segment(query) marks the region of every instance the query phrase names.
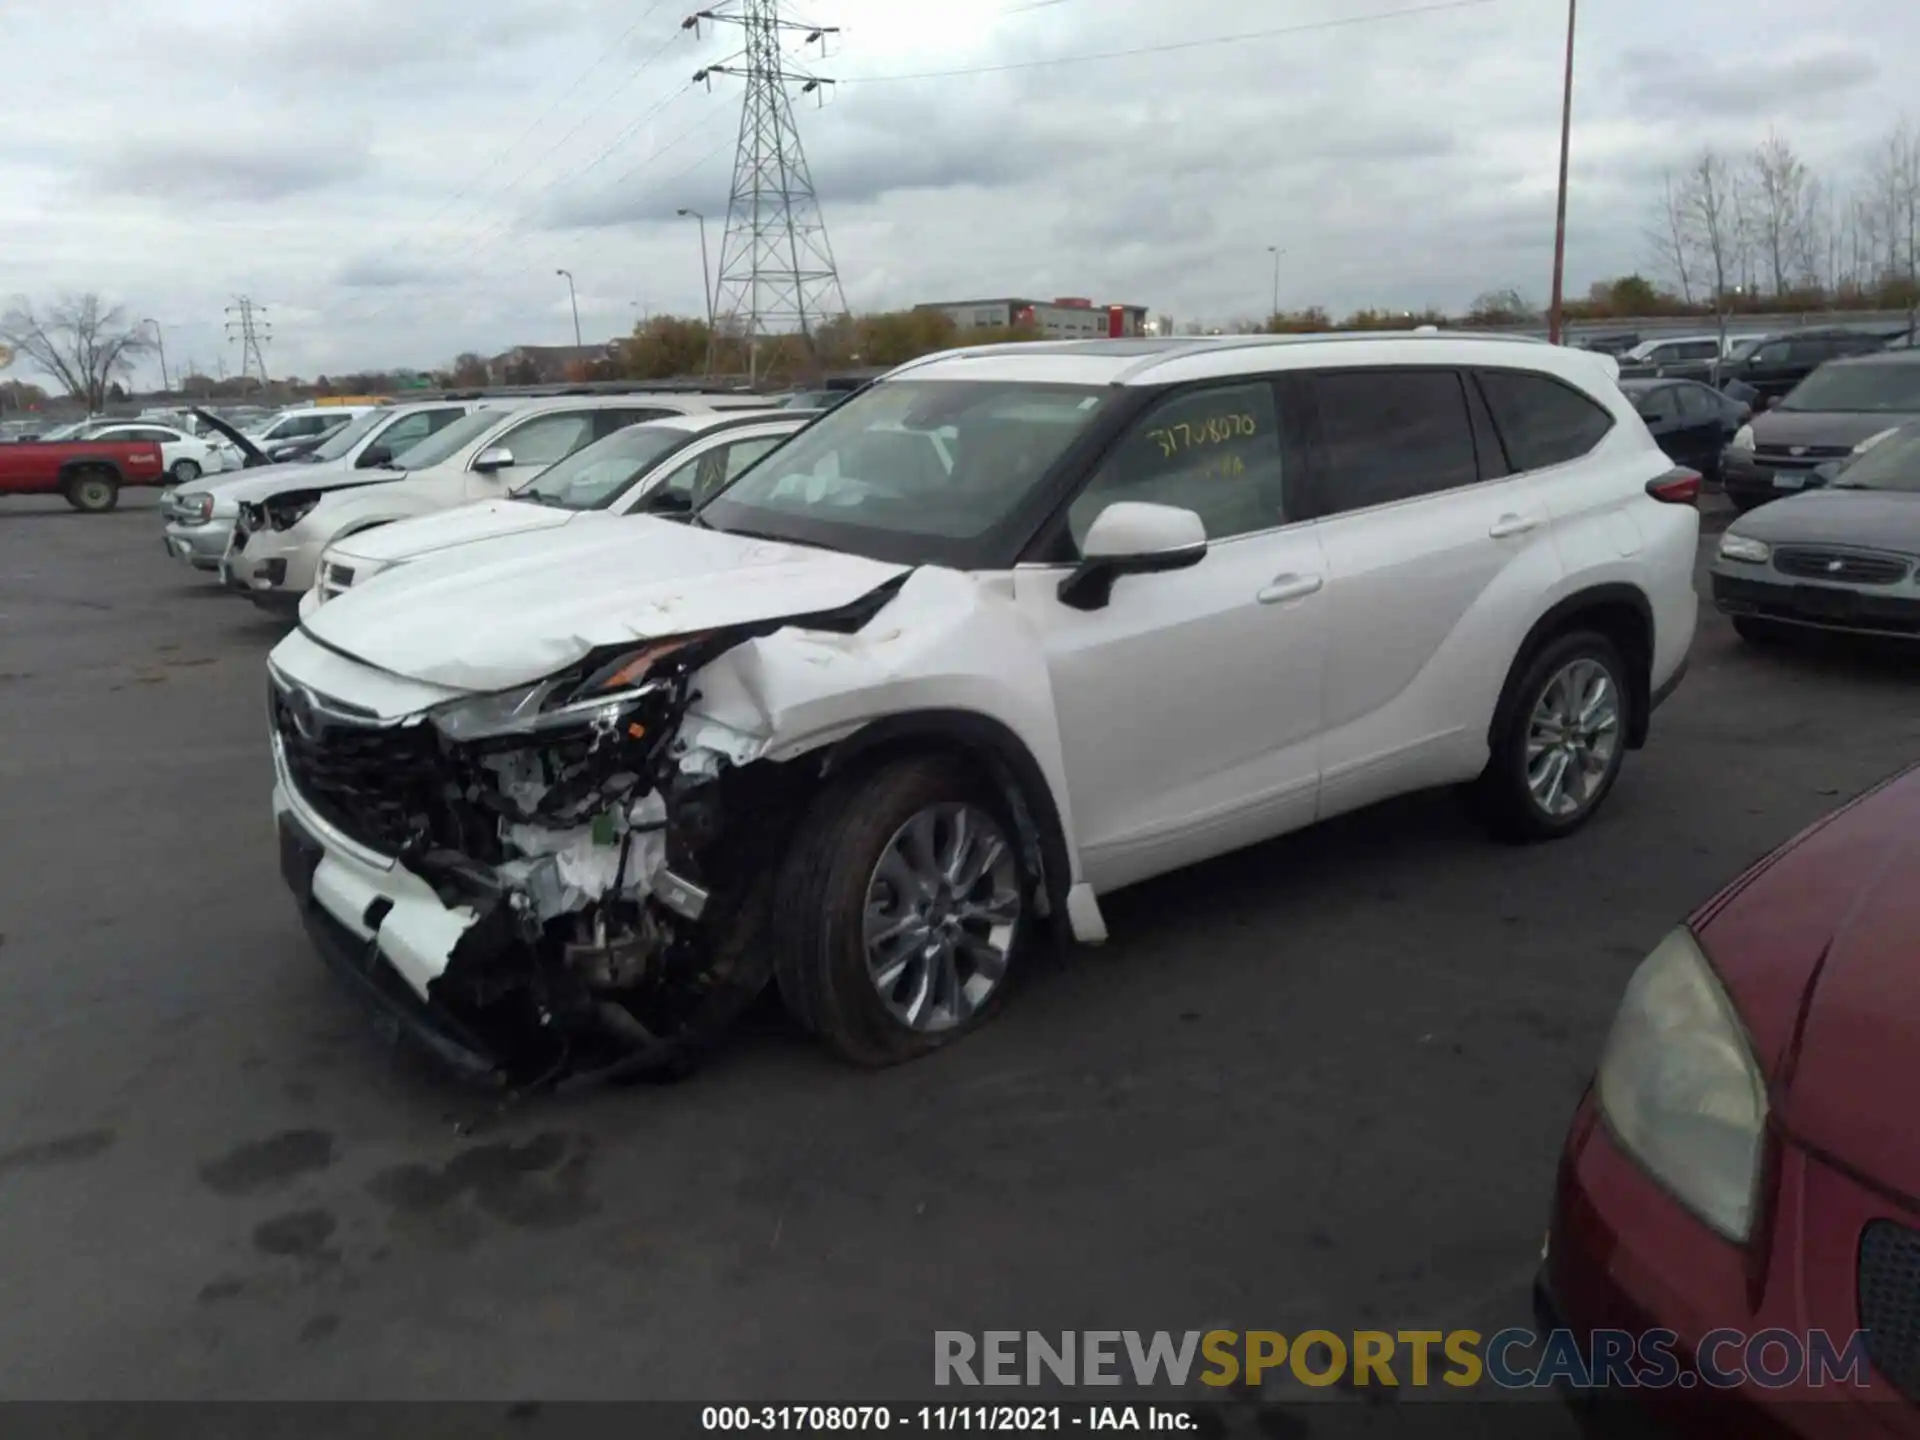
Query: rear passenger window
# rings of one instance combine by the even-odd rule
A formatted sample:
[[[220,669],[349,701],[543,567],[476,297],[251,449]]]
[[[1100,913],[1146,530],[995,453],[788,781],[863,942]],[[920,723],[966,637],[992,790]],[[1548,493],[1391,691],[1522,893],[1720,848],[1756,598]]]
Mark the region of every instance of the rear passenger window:
[[[1536,470],[1573,461],[1591,452],[1613,426],[1613,416],[1595,401],[1555,378],[1534,373],[1514,371],[1481,371],[1478,378],[1510,463],[1517,473]]]
[[[1275,403],[1271,386],[1264,381],[1176,393],[1157,404],[1133,424],[1069,508],[1068,527],[1077,549],[1098,514],[1110,504],[1125,501],[1153,503],[1189,509],[1199,515],[1209,539],[1220,540],[1277,527],[1289,521],[1283,492],[1281,449]]]
[[[1317,514],[1329,515],[1436,493],[1477,483],[1480,475],[1464,390],[1456,371],[1426,370],[1326,372],[1313,377],[1313,390],[1318,419],[1319,459],[1315,481]]]

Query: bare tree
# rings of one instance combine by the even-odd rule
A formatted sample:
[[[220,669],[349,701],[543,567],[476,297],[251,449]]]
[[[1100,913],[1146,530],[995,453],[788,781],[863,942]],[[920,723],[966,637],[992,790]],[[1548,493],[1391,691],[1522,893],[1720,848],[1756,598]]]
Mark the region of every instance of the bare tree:
[[[85,401],[90,412],[103,408],[115,377],[129,373],[135,360],[151,349],[152,341],[141,326],[129,323],[122,307],[106,305],[97,294],[90,292],[79,296],[65,295],[42,314],[24,297],[17,297],[0,319],[0,340],[39,371],[56,381],[72,399]]]
[[[1659,214],[1647,235],[1654,248],[1658,274],[1677,283],[1683,302],[1689,306],[1693,304],[1693,281],[1692,250],[1687,237],[1687,226],[1681,189],[1671,171],[1663,173],[1663,193]]]
[[[1711,285],[1712,300],[1724,349],[1728,300],[1738,259],[1739,231],[1734,167],[1719,153],[1709,149],[1702,151],[1682,180],[1679,192],[1681,219],[1686,245]]]
[[[1770,130],[1765,140],[1748,159],[1748,177],[1753,198],[1752,230],[1775,295],[1787,293],[1790,278],[1804,250],[1811,173],[1782,136]]]

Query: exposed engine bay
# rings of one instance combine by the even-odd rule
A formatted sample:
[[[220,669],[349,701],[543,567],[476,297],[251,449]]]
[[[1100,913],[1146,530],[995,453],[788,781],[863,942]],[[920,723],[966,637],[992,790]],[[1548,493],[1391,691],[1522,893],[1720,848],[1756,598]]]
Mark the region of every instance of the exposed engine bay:
[[[838,611],[605,648],[538,684],[389,721],[347,715],[337,703],[276,679],[272,699],[275,738],[288,781],[314,816],[426,882],[450,912],[477,917],[460,931],[426,997],[468,1056],[460,1068],[519,1089],[567,1076],[676,1073],[689,1068],[766,986],[774,966],[764,930],[781,849],[809,793],[816,766],[765,759],[753,739],[688,714],[700,698],[699,671],[732,648],[787,627],[848,635],[866,625],[901,588],[897,579]],[[378,962],[380,914],[370,912],[369,970]]]

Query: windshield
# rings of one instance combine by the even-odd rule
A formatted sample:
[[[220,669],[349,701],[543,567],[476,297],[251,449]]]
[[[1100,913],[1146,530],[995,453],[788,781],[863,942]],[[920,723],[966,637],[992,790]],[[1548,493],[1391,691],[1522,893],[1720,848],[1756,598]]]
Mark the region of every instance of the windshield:
[[[1905,363],[1828,365],[1816,370],[1788,394],[1777,409],[1789,411],[1856,413],[1895,412],[1920,413],[1920,365]]]
[[[1733,340],[1729,342],[1727,352],[1728,358],[1737,360],[1747,358],[1767,337],[1751,337],[1742,339]]]
[[[362,414],[343,427],[333,432],[324,443],[311,452],[311,458],[317,462],[331,461],[343,458],[377,425],[394,416],[391,410],[376,410]]]
[[[495,408],[477,410],[454,422],[393,458],[390,468],[408,471],[424,469],[443,463],[499,423],[507,412]]]
[[[1833,488],[1920,492],[1920,425],[1907,425],[1879,442],[1857,459],[1846,465],[1833,484]]]
[[[1114,391],[1108,387],[1009,382],[904,380],[875,386],[837,406],[752,468],[702,508],[699,518],[715,528],[816,544],[908,564],[932,563],[968,568],[1035,503],[1045,503],[1035,489],[1050,467],[1088,426]]]
[[[512,498],[580,511],[606,508],[624,493],[631,483],[693,438],[693,434],[677,427],[662,427],[643,424],[621,430],[555,463],[512,493]]]

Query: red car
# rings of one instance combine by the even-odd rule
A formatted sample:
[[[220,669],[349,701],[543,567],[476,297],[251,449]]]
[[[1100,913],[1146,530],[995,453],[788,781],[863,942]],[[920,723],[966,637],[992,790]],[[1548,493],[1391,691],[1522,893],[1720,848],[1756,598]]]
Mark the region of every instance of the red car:
[[[161,447],[157,441],[100,441],[80,440],[0,444],[0,494],[60,494],[75,509],[91,513],[110,511],[117,505],[120,489],[125,486],[160,485],[167,479]]]
[[[1678,1364],[1657,1388],[1610,1388],[1606,1397],[1669,1412],[1695,1433],[1853,1437],[1920,1436],[1920,948],[1920,767],[1916,765],[1819,822],[1743,874],[1658,945],[1634,975],[1563,1152],[1536,1304],[1543,1328],[1567,1327],[1584,1354],[1599,1331],[1664,1334]]]

